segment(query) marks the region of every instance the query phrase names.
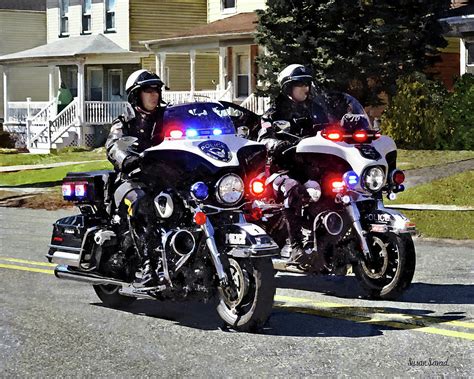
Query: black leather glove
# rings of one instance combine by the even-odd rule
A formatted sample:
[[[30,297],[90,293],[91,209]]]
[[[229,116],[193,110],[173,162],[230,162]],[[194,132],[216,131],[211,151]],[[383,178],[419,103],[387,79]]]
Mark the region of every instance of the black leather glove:
[[[122,172],[126,174],[127,174],[138,168],[140,165],[141,159],[140,157],[135,155],[131,155],[125,159],[122,165]]]
[[[276,145],[271,153],[273,163],[278,164],[276,165],[282,166],[287,158],[285,157],[283,153],[293,145],[290,142],[286,141],[281,141]]]

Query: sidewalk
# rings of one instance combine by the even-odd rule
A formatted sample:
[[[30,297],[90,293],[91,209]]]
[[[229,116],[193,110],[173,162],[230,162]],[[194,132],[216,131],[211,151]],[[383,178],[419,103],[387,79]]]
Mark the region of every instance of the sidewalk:
[[[0,166],[0,172],[12,172],[29,170],[44,169],[71,165],[88,163],[97,162],[105,162],[108,160],[88,160],[90,161],[68,162],[62,162],[45,164],[27,165],[2,166]]]

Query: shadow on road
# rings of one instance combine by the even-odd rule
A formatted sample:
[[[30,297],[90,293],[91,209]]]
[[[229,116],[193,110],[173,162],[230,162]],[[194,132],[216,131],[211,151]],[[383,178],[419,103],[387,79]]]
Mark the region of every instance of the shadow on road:
[[[359,286],[357,280],[354,276],[343,276],[339,277],[333,276],[302,276],[286,275],[281,273],[276,278],[278,288],[284,288],[311,291],[323,293],[330,296],[342,298],[366,298],[365,294]],[[408,290],[400,297],[399,302],[420,303],[445,304],[474,304],[474,285],[447,284],[412,283]]]

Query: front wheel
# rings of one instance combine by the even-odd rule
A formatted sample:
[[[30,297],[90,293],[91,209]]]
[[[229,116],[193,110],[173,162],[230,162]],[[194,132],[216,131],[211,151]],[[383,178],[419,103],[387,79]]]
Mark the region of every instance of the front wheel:
[[[137,298],[132,297],[124,296],[119,293],[121,286],[111,285],[92,285],[97,295],[104,304],[109,307],[116,308],[125,308],[131,305]]]
[[[270,316],[272,310],[274,294],[276,290],[275,286],[273,265],[270,257],[251,259],[235,259],[229,257],[229,262],[231,279],[234,283],[238,294],[237,299],[232,301],[226,297],[223,291],[219,291],[220,298],[217,310],[221,318],[229,325],[236,330],[246,332],[253,332],[259,330],[266,323]]]
[[[375,298],[389,300],[395,300],[406,290],[411,283],[414,274],[416,261],[415,250],[411,236],[407,234],[403,234],[399,235],[392,233],[377,234],[373,233],[366,236],[372,258],[370,262],[360,260],[354,268],[354,272],[362,287],[370,297]]]

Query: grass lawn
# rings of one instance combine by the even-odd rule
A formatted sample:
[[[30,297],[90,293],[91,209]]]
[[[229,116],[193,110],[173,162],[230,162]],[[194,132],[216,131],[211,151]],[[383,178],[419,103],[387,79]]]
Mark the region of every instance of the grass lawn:
[[[24,186],[31,185],[42,186],[52,185],[55,183],[60,182],[67,173],[68,172],[80,172],[84,171],[107,170],[113,169],[112,164],[108,162],[94,162],[82,164],[76,164],[46,169],[30,170],[7,173],[0,173],[0,186]]]
[[[474,151],[447,151],[425,150],[405,150],[399,149],[397,155],[397,162],[398,168],[405,170],[443,164],[446,163],[464,160],[474,158]]]
[[[449,177],[437,180],[430,183],[411,188],[399,194],[397,200],[391,202],[386,200],[386,205],[393,204],[402,204],[406,203],[415,204],[437,204],[467,206],[474,206],[474,172],[470,171]],[[462,239],[474,239],[474,211],[413,211],[403,210],[402,212],[414,222],[422,236],[428,237]]]
[[[95,160],[107,160],[104,147],[92,150],[87,150],[75,148],[71,149],[63,149],[56,153],[46,154],[13,153],[4,153],[0,152],[0,166],[24,165],[56,163],[57,162],[75,162]]]

